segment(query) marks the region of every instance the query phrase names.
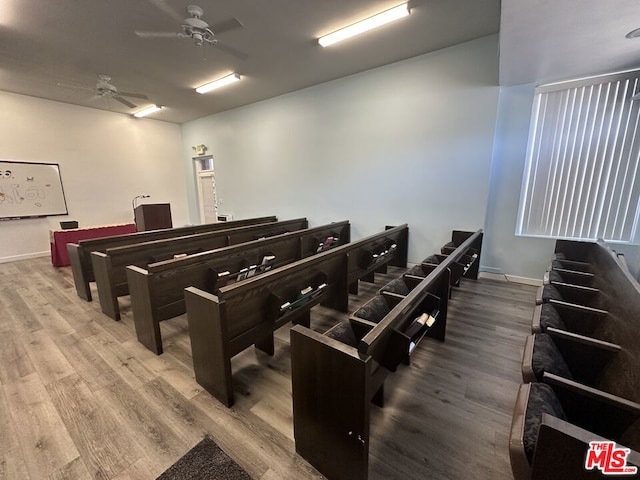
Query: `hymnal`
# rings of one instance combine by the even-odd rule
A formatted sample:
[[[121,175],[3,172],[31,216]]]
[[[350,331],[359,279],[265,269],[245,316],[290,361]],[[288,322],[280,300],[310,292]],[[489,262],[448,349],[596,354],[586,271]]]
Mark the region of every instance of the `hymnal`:
[[[257,265],[251,265],[247,273],[246,278],[249,278],[255,275],[257,267]]]
[[[265,255],[262,260],[261,265],[261,270],[263,271],[267,271],[271,269],[273,264],[275,261],[276,257],[273,255]]]
[[[414,319],[405,332],[406,335],[413,339],[420,335],[423,331],[430,327],[434,324],[436,319],[432,316],[427,313],[422,313],[418,318]]]
[[[239,272],[236,280],[239,281],[244,279],[247,278],[248,270],[248,268],[244,267],[246,268],[242,268]]]

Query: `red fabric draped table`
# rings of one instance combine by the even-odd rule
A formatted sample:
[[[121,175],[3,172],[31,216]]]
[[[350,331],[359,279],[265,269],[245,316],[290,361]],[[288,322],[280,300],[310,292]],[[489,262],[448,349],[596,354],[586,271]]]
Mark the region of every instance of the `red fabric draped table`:
[[[51,259],[54,266],[58,267],[71,265],[70,263],[66,247],[67,243],[77,243],[81,240],[88,239],[105,237],[124,234],[133,233],[137,232],[135,224],[127,224],[108,226],[86,228],[63,230],[50,231]]]

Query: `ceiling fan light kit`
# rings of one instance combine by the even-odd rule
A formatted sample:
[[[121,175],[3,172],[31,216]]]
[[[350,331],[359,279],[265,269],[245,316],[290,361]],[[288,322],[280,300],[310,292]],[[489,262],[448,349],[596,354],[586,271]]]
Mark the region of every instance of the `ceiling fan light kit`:
[[[235,73],[231,74],[211,82],[198,87],[194,90],[198,93],[203,94],[220,88],[238,81],[242,78],[239,74]]]
[[[319,38],[318,42],[321,46],[326,47],[381,26],[402,18],[407,17],[410,13],[410,7],[408,3],[404,3],[395,7],[372,16]]]
[[[135,30],[136,35],[143,38],[188,38],[192,40],[195,46],[201,47],[207,45],[215,46],[217,49],[242,60],[246,60],[248,57],[245,53],[219,42],[217,35],[238,29],[243,28],[243,24],[239,20],[234,17],[224,20],[210,26],[202,17],[204,13],[203,9],[196,5],[188,5],[186,8],[189,17],[185,18],[180,26],[181,31],[177,32],[154,32]]]
[[[121,103],[130,108],[136,108],[137,106],[125,98],[124,97],[138,98],[141,99],[148,100],[148,97],[144,94],[119,91],[116,86],[110,83],[111,79],[110,75],[98,74],[98,80],[94,88],[90,88],[86,86],[58,83],[59,86],[83,90],[93,91],[97,97],[112,99]]]
[[[152,105],[150,106],[145,108],[133,114],[133,116],[137,118],[141,118],[156,112],[160,111],[162,108],[162,106],[156,105]]]
[[[640,37],[640,28],[637,28],[633,30],[626,34],[626,38],[630,39],[634,39],[635,38]]]

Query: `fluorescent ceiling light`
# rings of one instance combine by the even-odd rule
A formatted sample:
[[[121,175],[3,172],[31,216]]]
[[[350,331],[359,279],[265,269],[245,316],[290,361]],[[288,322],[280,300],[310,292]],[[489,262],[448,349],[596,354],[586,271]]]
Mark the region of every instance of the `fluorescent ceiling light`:
[[[359,34],[378,27],[409,15],[410,11],[408,3],[403,4],[380,13],[361,21],[319,38],[318,42],[321,46],[326,47]]]
[[[195,89],[197,93],[203,94],[222,87],[238,81],[241,79],[241,76],[235,73],[233,73],[212,82],[203,85]]]
[[[163,107],[157,105],[153,105],[146,108],[135,113],[134,114],[135,117],[140,118],[156,112],[161,110],[162,108]]]

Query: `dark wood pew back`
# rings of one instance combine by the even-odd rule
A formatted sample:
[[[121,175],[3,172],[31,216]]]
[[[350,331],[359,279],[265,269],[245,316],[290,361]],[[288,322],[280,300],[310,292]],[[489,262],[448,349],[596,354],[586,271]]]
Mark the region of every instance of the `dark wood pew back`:
[[[408,227],[404,224],[370,236],[267,272],[259,276],[240,281],[232,285],[221,287],[216,296],[192,287],[185,289],[185,295],[195,374],[197,382],[228,407],[233,403],[230,360],[233,356],[253,344],[258,348],[270,354],[274,352],[273,331],[288,322],[310,325],[310,308],[319,303],[344,312],[348,309],[348,286],[358,281],[357,275],[369,275],[387,264],[405,266],[408,242]],[[296,301],[296,297],[309,286],[312,291],[303,305]],[[372,256],[389,249],[381,261]],[[349,261],[355,257],[361,262]],[[284,306],[289,301],[291,308]]]
[[[388,316],[363,337],[358,347],[359,354],[372,356],[379,361],[386,355],[398,356],[401,352],[389,351],[400,347],[404,349],[402,342],[392,341],[390,337],[397,336],[395,332],[402,331],[407,320],[407,312],[414,311],[416,306],[423,302],[427,294],[432,291],[424,285],[436,284],[443,276],[445,271],[451,272],[451,267],[467,254],[468,249],[482,236],[482,231],[480,230],[470,236],[463,242],[427,275],[422,288],[417,287],[410,292],[405,299],[390,312]],[[446,310],[442,313],[446,319]],[[442,303],[444,309],[447,303]],[[444,331],[441,336],[444,340]]]
[[[164,260],[171,259],[176,255],[192,254],[280,234],[290,231],[306,229],[308,225],[307,219],[302,218],[285,221],[239,227],[140,243],[112,248],[108,248],[105,252],[91,252],[91,259],[95,276],[102,312],[116,320],[120,319],[120,315],[117,297],[129,294],[126,273],[126,268],[129,264],[145,268],[149,264]]]
[[[159,239],[207,232],[243,226],[273,222],[277,221],[276,216],[268,216],[232,221],[182,227],[168,229],[139,232],[131,234],[113,236],[94,239],[81,240],[78,244],[68,244],[67,248],[77,293],[80,297],[88,301],[92,300],[89,282],[95,281],[90,255],[91,251],[106,251],[107,248],[126,245]]]
[[[596,388],[544,371],[541,382],[552,387],[564,409],[567,417],[571,423],[620,442],[637,450],[640,446],[640,337],[638,333],[640,325],[640,286],[619,261],[615,253],[603,242],[579,242],[559,240],[556,247],[556,253],[562,253],[564,257],[589,266],[581,270],[593,273],[594,283],[607,306],[607,311],[596,311],[591,308],[590,334],[613,344],[606,346],[612,353],[593,382]],[[528,395],[523,394],[532,388],[529,383],[521,387],[514,410],[510,444],[510,451],[514,476],[519,479],[535,478],[549,478],[544,475],[557,471],[553,461],[565,463],[569,452],[555,439],[543,448],[536,446],[532,470],[530,463],[521,453],[524,436],[523,428]],[[578,340],[586,344],[587,340],[574,334],[563,333],[565,343],[569,344],[569,337],[573,337],[574,351],[568,357],[578,357]],[[562,478],[584,478],[584,472],[574,468],[573,473]],[[525,359],[531,347],[530,338],[525,347]],[[580,310],[563,304],[562,309]],[[560,452],[563,456],[553,459],[555,452]],[[557,336],[560,332],[547,329]],[[588,341],[593,344],[605,342]]]
[[[594,336],[620,345],[623,349],[607,366],[600,388],[632,401],[640,403],[640,332],[640,287],[630,273],[620,265],[614,252],[604,242],[592,243],[589,260],[596,272],[594,281],[599,287],[608,307],[608,314],[606,320],[598,323]]]
[[[267,271],[258,268],[266,255],[275,257],[272,269],[316,254],[320,244],[330,236],[338,241],[331,248],[350,242],[350,225],[348,221],[342,221],[309,229],[301,230],[196,254],[181,258],[151,264],[145,269],[133,266],[127,266],[127,275],[137,336],[139,341],[156,354],[162,353],[162,346],[159,322],[185,313],[184,288],[191,286],[211,292],[217,292],[220,283],[235,283],[241,269],[251,266],[256,266],[255,273]],[[224,272],[229,272],[229,275],[218,276]]]
[[[353,315],[350,318],[354,340],[354,345],[344,343],[331,335],[322,335],[302,325],[295,325],[291,331],[292,379],[296,451],[328,478],[335,480],[366,480],[368,476],[368,455],[370,432],[370,405],[372,401],[382,406],[384,393],[384,379],[399,363],[408,359],[412,349],[412,339],[406,333],[408,326],[423,312],[433,313],[431,299],[437,299],[438,315],[431,331],[435,338],[443,340],[445,336],[448,296],[452,264],[459,260],[481,232],[471,236],[437,266],[425,266],[425,278],[410,277],[411,281],[419,281],[406,296],[392,294],[394,307],[377,323],[369,323],[369,330],[360,339],[355,327],[366,332],[367,321]]]

